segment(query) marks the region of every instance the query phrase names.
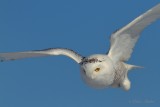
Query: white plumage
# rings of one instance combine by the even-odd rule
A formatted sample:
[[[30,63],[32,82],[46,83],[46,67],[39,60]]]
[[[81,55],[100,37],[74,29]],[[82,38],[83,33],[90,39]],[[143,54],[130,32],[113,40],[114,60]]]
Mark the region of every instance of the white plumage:
[[[24,52],[4,53],[0,53],[0,61],[5,61],[34,57],[46,56],[59,55],[64,55],[69,57],[76,61],[80,66],[81,70],[81,74],[84,81],[89,85],[96,88],[102,88],[110,86],[113,87],[121,87],[125,90],[129,90],[130,88],[131,83],[129,80],[127,75],[129,70],[133,69],[134,68],[139,68],[138,66],[130,65],[125,63],[130,57],[132,53],[134,47],[143,29],[153,22],[160,18],[160,4],[158,4],[158,5],[149,10],[134,20],[130,23],[119,30],[115,32],[111,35],[111,41],[110,39],[111,44],[110,49],[108,54],[98,54],[92,55],[88,57],[84,57],[71,50],[63,48],[53,48],[41,50],[30,51]]]

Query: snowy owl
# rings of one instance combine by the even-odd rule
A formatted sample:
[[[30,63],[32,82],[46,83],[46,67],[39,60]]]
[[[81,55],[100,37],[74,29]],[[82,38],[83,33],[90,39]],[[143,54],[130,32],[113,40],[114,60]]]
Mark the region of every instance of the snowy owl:
[[[122,28],[113,33],[111,36],[110,43],[111,41],[110,49],[107,54],[95,54],[88,57],[84,57],[80,55],[72,50],[64,48],[51,48],[42,50],[38,50],[22,52],[1,53],[0,54],[0,60],[1,62],[6,61],[19,59],[24,58],[36,57],[45,56],[60,55],[64,55],[69,57],[76,61],[80,66],[80,71],[83,79],[86,83],[92,87],[96,88],[115,87],[122,87],[125,91],[129,90],[131,86],[131,82],[128,78],[128,74],[129,70],[131,70],[135,68],[141,68],[138,66],[127,64],[125,63],[130,57],[132,53],[134,47],[139,37],[141,32],[149,25],[153,22],[160,18],[160,4],[159,4],[154,7],[138,17],[130,23]]]

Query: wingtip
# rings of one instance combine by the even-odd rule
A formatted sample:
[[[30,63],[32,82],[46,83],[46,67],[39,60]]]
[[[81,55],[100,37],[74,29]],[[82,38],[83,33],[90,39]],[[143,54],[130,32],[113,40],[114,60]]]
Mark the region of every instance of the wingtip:
[[[4,62],[6,59],[4,57],[0,57],[0,62]]]

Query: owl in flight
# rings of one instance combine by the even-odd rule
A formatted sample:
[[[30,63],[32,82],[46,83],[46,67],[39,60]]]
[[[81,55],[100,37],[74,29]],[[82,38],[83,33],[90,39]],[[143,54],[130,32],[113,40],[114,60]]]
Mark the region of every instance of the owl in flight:
[[[127,25],[113,33],[111,36],[110,43],[111,41],[110,49],[107,54],[96,54],[86,57],[80,55],[72,50],[64,48],[52,48],[41,50],[30,51],[22,52],[0,53],[0,60],[1,62],[6,61],[20,59],[24,58],[37,57],[47,56],[58,55],[64,55],[69,57],[77,62],[80,66],[80,70],[83,80],[89,85],[95,88],[116,87],[122,87],[125,91],[129,90],[131,86],[131,82],[128,78],[128,72],[133,69],[137,68],[141,68],[138,66],[132,65],[125,63],[130,57],[132,53],[134,47],[139,37],[141,32],[149,25],[153,22],[160,18],[160,4],[159,4],[157,5],[138,17]]]

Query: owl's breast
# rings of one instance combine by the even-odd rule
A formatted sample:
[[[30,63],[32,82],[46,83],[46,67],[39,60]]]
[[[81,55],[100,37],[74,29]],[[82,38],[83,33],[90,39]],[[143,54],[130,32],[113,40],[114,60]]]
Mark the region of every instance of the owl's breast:
[[[104,73],[103,75],[99,75],[93,78],[89,76],[86,75],[86,70],[85,72],[82,68],[81,73],[82,79],[83,79],[85,83],[86,83],[90,86],[94,88],[105,88],[111,85],[112,83],[113,85],[115,74],[114,72],[108,74],[107,72],[106,74]]]

